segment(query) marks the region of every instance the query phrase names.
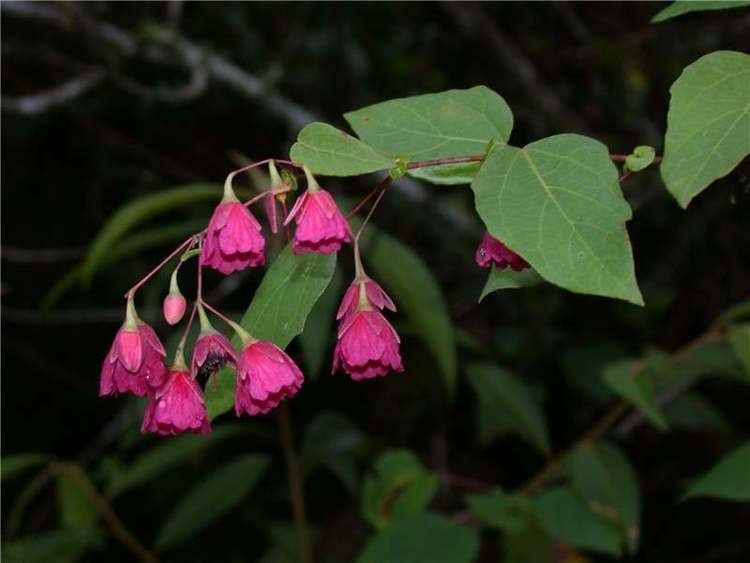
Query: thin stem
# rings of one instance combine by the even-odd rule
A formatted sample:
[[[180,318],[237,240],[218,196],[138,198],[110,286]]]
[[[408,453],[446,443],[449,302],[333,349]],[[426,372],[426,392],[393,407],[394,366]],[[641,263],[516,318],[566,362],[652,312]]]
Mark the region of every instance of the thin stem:
[[[360,226],[354,238],[356,242],[358,241],[363,230],[373,214],[379,203],[385,193],[385,190],[382,190],[377,197],[375,201],[371,207],[367,215]]]
[[[188,246],[192,244],[200,233],[191,236],[183,242],[153,269],[141,279],[125,293],[124,297],[133,296],[137,290],[149,280],[173,258]]]
[[[127,528],[104,496],[100,494],[93,484],[78,466],[68,463],[52,463],[52,470],[63,473],[76,483],[79,489],[87,496],[90,503],[98,512],[107,525],[112,535],[142,563],[158,563],[158,558],[142,544]]]
[[[346,218],[348,220],[352,218],[369,200],[379,192],[383,191],[389,187],[392,182],[391,176],[385,178],[376,186],[361,200],[355,206],[347,215]]]
[[[286,188],[288,189],[275,190],[271,190],[265,191],[255,196],[243,204],[247,207],[251,205],[264,197],[269,196],[274,197],[280,194],[288,193],[292,189]]]
[[[199,303],[230,326],[241,339],[244,345],[257,341],[256,339],[240,325],[229,318],[206,302],[202,300]]]
[[[312,547],[309,536],[306,517],[302,478],[299,461],[297,457],[294,445],[294,439],[292,421],[288,405],[285,401],[279,408],[279,422],[280,438],[286,464],[294,522],[299,550],[299,558],[301,563],[312,563],[313,559]]]
[[[571,445],[553,458],[535,475],[522,486],[521,491],[524,495],[532,493],[540,488],[560,472],[564,458],[577,448],[583,445],[594,441],[602,436],[612,428],[630,409],[630,404],[624,400],[620,400],[598,422],[580,437]],[[721,323],[713,323],[707,331],[670,355],[668,366],[685,357],[704,344],[714,341],[721,336],[722,327]],[[633,370],[632,377],[636,377],[647,365],[642,363]],[[631,423],[628,429],[632,429],[635,425]]]
[[[269,158],[240,168],[232,171],[229,174],[233,176],[238,174],[249,170],[262,165],[272,162],[301,169],[304,165],[291,161],[279,159]]]
[[[480,162],[485,159],[485,155],[473,155],[475,156],[455,157],[450,157],[438,159],[416,161],[408,162],[406,168],[409,169],[414,169],[442,165],[460,163]]]

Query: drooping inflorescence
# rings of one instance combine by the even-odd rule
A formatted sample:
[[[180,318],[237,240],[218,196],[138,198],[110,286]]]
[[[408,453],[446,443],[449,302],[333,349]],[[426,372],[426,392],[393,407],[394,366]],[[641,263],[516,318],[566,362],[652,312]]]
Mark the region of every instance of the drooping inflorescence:
[[[249,167],[231,173],[225,183],[223,197],[212,214],[207,229],[189,238],[128,291],[125,319],[103,363],[100,379],[100,396],[114,396],[125,392],[148,398],[141,431],[165,435],[211,432],[201,380],[209,382],[220,368],[229,367],[236,371],[235,414],[255,416],[268,413],[282,401],[295,395],[304,383],[303,373],[291,357],[273,342],[258,339],[203,300],[202,292],[202,267],[209,267],[226,275],[265,264],[265,240],[260,223],[248,207],[262,199],[271,232],[278,232],[277,197],[283,201],[292,189],[279,177],[274,161],[268,161],[271,188],[245,203],[237,197],[232,186],[232,178]],[[399,335],[383,314],[384,309],[397,310],[392,300],[379,284],[366,274],[361,260],[358,239],[370,215],[365,220],[356,235],[329,192],[321,188],[309,170],[303,166],[308,187],[281,221],[285,227],[294,221],[293,250],[295,255],[310,253],[329,254],[339,251],[345,243],[354,243],[355,278],[345,293],[337,313],[338,329],[332,364],[332,374],[341,369],[357,381],[403,371]],[[184,318],[187,303],[179,288],[177,276],[183,263],[198,255],[197,295],[170,368],[165,365],[165,350],[155,331],[138,317],[134,301],[137,290],[174,258],[181,256],[172,274],[169,293],[163,303],[164,318],[169,325],[176,325]],[[519,268],[528,266],[523,259],[486,234],[476,258],[479,265]],[[241,350],[235,349],[229,338],[211,325],[207,311],[224,321],[237,335],[242,343]],[[194,345],[189,363],[185,361],[186,338],[197,315],[200,325],[200,333]],[[300,165],[286,161],[276,161],[296,168]],[[379,203],[378,197],[369,212]]]

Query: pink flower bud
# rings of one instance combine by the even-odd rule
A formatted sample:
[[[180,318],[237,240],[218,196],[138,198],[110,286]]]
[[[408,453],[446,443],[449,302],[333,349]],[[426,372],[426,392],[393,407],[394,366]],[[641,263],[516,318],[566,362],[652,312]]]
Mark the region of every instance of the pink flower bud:
[[[194,345],[191,366],[191,370],[193,377],[204,373],[210,376],[218,370],[222,368],[226,363],[230,363],[236,366],[238,360],[237,355],[230,341],[222,334],[218,332],[211,332],[200,336]]]
[[[163,386],[157,390],[153,398],[147,405],[141,429],[142,433],[151,432],[163,435],[173,435],[188,432],[203,434],[210,432],[211,428],[206,409],[202,389],[187,371],[170,370]]]
[[[299,390],[305,378],[299,368],[289,356],[276,345],[268,341],[255,341],[248,344],[241,353],[238,366],[237,386],[235,400],[235,412],[238,417],[244,412],[250,415],[265,414],[275,407],[283,400],[294,395]]]
[[[262,266],[265,262],[264,250],[265,241],[261,233],[261,225],[248,209],[238,201],[223,201],[215,209],[208,226],[200,257],[200,265],[212,267],[226,275],[249,267]]]
[[[487,268],[494,264],[499,269],[503,269],[510,265],[513,270],[520,271],[529,267],[529,264],[520,256],[505,246],[503,243],[486,232],[475,254],[475,261],[480,267]]]
[[[163,301],[163,314],[166,321],[169,325],[175,325],[183,318],[186,308],[186,300],[182,294],[177,294],[169,293]]]
[[[293,252],[298,255],[310,252],[328,254],[338,251],[342,244],[352,240],[352,234],[348,223],[341,213],[329,192],[318,188],[313,191],[309,189],[297,200],[289,215],[285,221],[285,225],[295,219],[297,225],[294,236]]]
[[[399,350],[400,340],[395,330],[379,311],[359,308],[345,318],[339,327],[337,343],[334,352],[334,359],[332,369],[333,374],[340,366],[356,381],[385,375],[391,370],[400,372],[404,370]]]
[[[128,330],[124,328],[120,329],[103,363],[100,378],[100,396],[115,396],[121,393],[132,393],[138,396],[144,396],[156,389],[163,384],[166,372],[164,362],[165,351],[158,337],[151,327],[140,321],[137,326],[137,331]],[[136,361],[139,356],[140,360]]]

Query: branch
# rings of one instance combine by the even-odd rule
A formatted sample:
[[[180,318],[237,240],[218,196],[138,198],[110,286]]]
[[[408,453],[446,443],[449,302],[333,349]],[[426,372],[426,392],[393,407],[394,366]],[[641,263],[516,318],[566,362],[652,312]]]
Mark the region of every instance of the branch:
[[[34,115],[42,113],[56,106],[62,105],[80,96],[101,83],[106,75],[102,69],[94,69],[54,88],[35,94],[18,97],[2,97],[1,103],[2,109],[26,115]]]

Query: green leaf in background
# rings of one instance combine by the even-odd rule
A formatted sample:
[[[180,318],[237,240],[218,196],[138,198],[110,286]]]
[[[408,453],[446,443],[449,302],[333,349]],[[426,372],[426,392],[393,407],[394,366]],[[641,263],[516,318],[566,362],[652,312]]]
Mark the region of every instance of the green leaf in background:
[[[584,338],[579,344],[569,345],[563,354],[562,362],[566,383],[581,392],[587,400],[597,404],[608,402],[613,398],[613,394],[603,381],[602,372],[606,366],[622,358],[628,353],[622,342],[605,335],[595,337]]]
[[[600,515],[594,513],[587,507],[585,501],[570,487],[560,487],[547,491],[533,499],[533,506],[543,528],[551,535],[564,543],[572,546],[596,551],[615,556],[620,556],[622,546],[620,531],[617,526]]]
[[[502,269],[503,270],[493,267],[489,274],[488,278],[479,298],[480,303],[488,294],[498,290],[531,287],[541,284],[545,280],[532,268],[528,268],[518,272],[509,267]]]
[[[392,168],[396,166],[395,160],[387,157],[377,151],[367,144],[328,124],[315,122],[307,125],[298,133],[297,141],[290,150],[290,157],[293,161],[303,163],[310,169],[312,173],[331,176],[353,176]]]
[[[342,272],[337,269],[330,283],[312,309],[299,340],[302,351],[302,358],[305,368],[305,375],[314,380],[320,373],[324,366],[329,371],[332,359],[330,347],[336,336],[335,321],[336,314],[344,289],[344,281]]]
[[[750,380],[750,323],[744,323],[742,324],[733,325],[730,330],[730,340],[737,356],[743,365],[746,377]]]
[[[532,506],[530,501],[527,497],[517,494],[509,494],[499,489],[497,489],[489,493],[483,494],[468,494],[465,499],[470,511],[484,524],[512,533],[519,532],[527,525]]]
[[[347,417],[339,413],[331,412],[320,412],[307,426],[303,437],[300,457],[303,469],[307,474],[318,466],[325,467],[338,477],[351,493],[355,492],[358,480],[355,452],[364,445],[367,435]]]
[[[713,182],[726,175],[750,153],[750,54],[730,51],[717,51],[704,56],[686,67],[670,89],[671,96],[661,173],[667,188],[683,208],[687,207],[691,200]]]
[[[634,553],[637,549],[640,536],[640,512],[641,500],[636,474],[624,453],[614,445],[602,442],[591,444],[584,444],[572,452],[565,461],[565,466],[574,488],[584,499],[589,509],[615,523],[622,533],[622,537],[628,547],[629,552]]]
[[[366,478],[362,493],[362,513],[365,519],[377,528],[382,528],[395,518],[424,511],[437,490],[438,482],[437,478],[425,469],[417,457],[407,450],[391,450],[380,456],[375,465],[375,474]]]
[[[2,547],[2,558],[4,563],[72,563],[81,560],[81,556],[90,549],[103,546],[102,537],[93,529],[63,529],[61,530],[54,530],[28,536],[12,542],[4,543]]]
[[[683,496],[683,500],[698,497],[706,497],[743,502],[750,501],[750,442],[747,442],[727,455],[691,485]]]
[[[153,217],[168,211],[200,201],[219,200],[222,188],[220,185],[206,184],[194,184],[168,189],[134,199],[116,211],[107,221],[91,244],[86,257],[83,263],[81,275],[84,283],[89,283],[102,262],[118,240],[127,232],[134,227]]]
[[[107,496],[112,498],[140,485],[165,472],[185,464],[187,459],[198,454],[207,448],[217,444],[230,437],[238,435],[244,431],[240,424],[226,424],[214,429],[208,436],[185,435],[172,438],[168,440],[160,440],[151,448],[137,458],[117,479],[110,483],[107,492]]]
[[[549,442],[544,414],[532,397],[525,385],[517,378],[510,373],[492,364],[473,364],[468,366],[466,371],[469,381],[477,396],[479,402],[484,404],[489,411],[499,411],[510,426],[510,428],[545,455],[549,453]]]
[[[700,11],[715,10],[720,10],[743,7],[750,5],[750,1],[744,0],[677,0],[665,8],[660,11],[651,19],[651,23],[658,23],[687,13]]]
[[[330,282],[335,270],[336,262],[336,255],[307,254],[300,256],[293,255],[291,246],[287,246],[268,269],[249,306],[241,321],[241,325],[256,338],[270,340],[283,349],[290,343],[292,339],[303,331],[306,320],[313,307]],[[224,369],[216,375],[216,385],[208,385],[206,391],[206,405],[211,419],[229,410],[234,405],[234,393],[236,384],[234,370]],[[235,336],[234,345],[239,344]]]
[[[147,249],[160,246],[172,242],[177,242],[186,238],[191,234],[202,230],[206,224],[205,218],[198,220],[191,220],[144,230],[114,243],[113,247],[100,258],[98,268],[114,263],[121,259]],[[47,291],[40,304],[40,309],[49,309],[54,305],[83,278],[84,264],[82,263],[74,267],[65,274]]]
[[[521,149],[504,145],[495,145],[472,184],[478,212],[490,233],[524,258],[545,279],[571,291],[622,299],[640,305],[644,303],[636,281],[632,253],[625,222],[631,218],[631,210],[620,189],[617,169],[611,161],[606,147],[594,139],[572,134],[563,134],[537,141]]]
[[[607,385],[616,393],[627,400],[643,412],[654,425],[661,430],[667,430],[666,420],[656,400],[654,391],[656,386],[656,381],[660,370],[666,362],[666,354],[654,353],[641,360],[623,360],[610,365],[604,369],[603,378]]]
[[[0,480],[4,481],[35,467],[44,464],[49,458],[48,454],[33,452],[3,456],[0,460]]]
[[[513,115],[508,105],[501,96],[484,86],[478,86],[465,90],[453,90],[386,101],[344,114],[346,120],[361,139],[382,152],[394,157],[402,157],[411,161],[484,154],[490,141],[508,142],[513,125]],[[409,170],[411,175],[439,184],[469,184],[479,168],[477,164],[464,164]]]
[[[632,153],[627,156],[623,168],[625,172],[638,172],[648,167],[654,162],[656,153],[654,147],[646,145],[642,145],[634,148]]]
[[[430,513],[421,513],[402,518],[393,522],[369,541],[361,555],[356,559],[356,563],[469,563],[475,561],[479,547],[479,539],[476,531],[462,527],[440,516]]]
[[[664,409],[665,416],[671,428],[689,431],[709,431],[722,434],[731,434],[732,426],[724,414],[705,398],[697,392],[692,392],[683,395],[669,402]]]
[[[78,529],[93,528],[99,517],[97,509],[92,503],[86,491],[81,487],[79,479],[74,478],[69,471],[64,471],[58,474],[56,481],[57,504],[60,527]]]
[[[455,392],[457,367],[457,356],[454,330],[441,288],[433,273],[421,257],[398,240],[368,225],[361,237],[360,241],[364,260],[374,271],[373,277],[389,292],[396,305],[410,320],[418,335],[436,360],[444,380],[448,395],[452,398]],[[408,370],[408,361],[405,366]]]
[[[266,456],[254,454],[243,456],[219,468],[209,475],[201,476],[200,481],[181,498],[157,535],[156,546],[161,550],[177,545],[192,537],[213,522],[219,519],[238,505],[255,485],[268,466],[269,461]]]
[[[504,550],[503,563],[557,563],[560,556],[559,546],[554,543],[549,536],[538,526],[529,526],[517,533],[509,533],[504,536]],[[577,560],[570,560],[573,563]]]

